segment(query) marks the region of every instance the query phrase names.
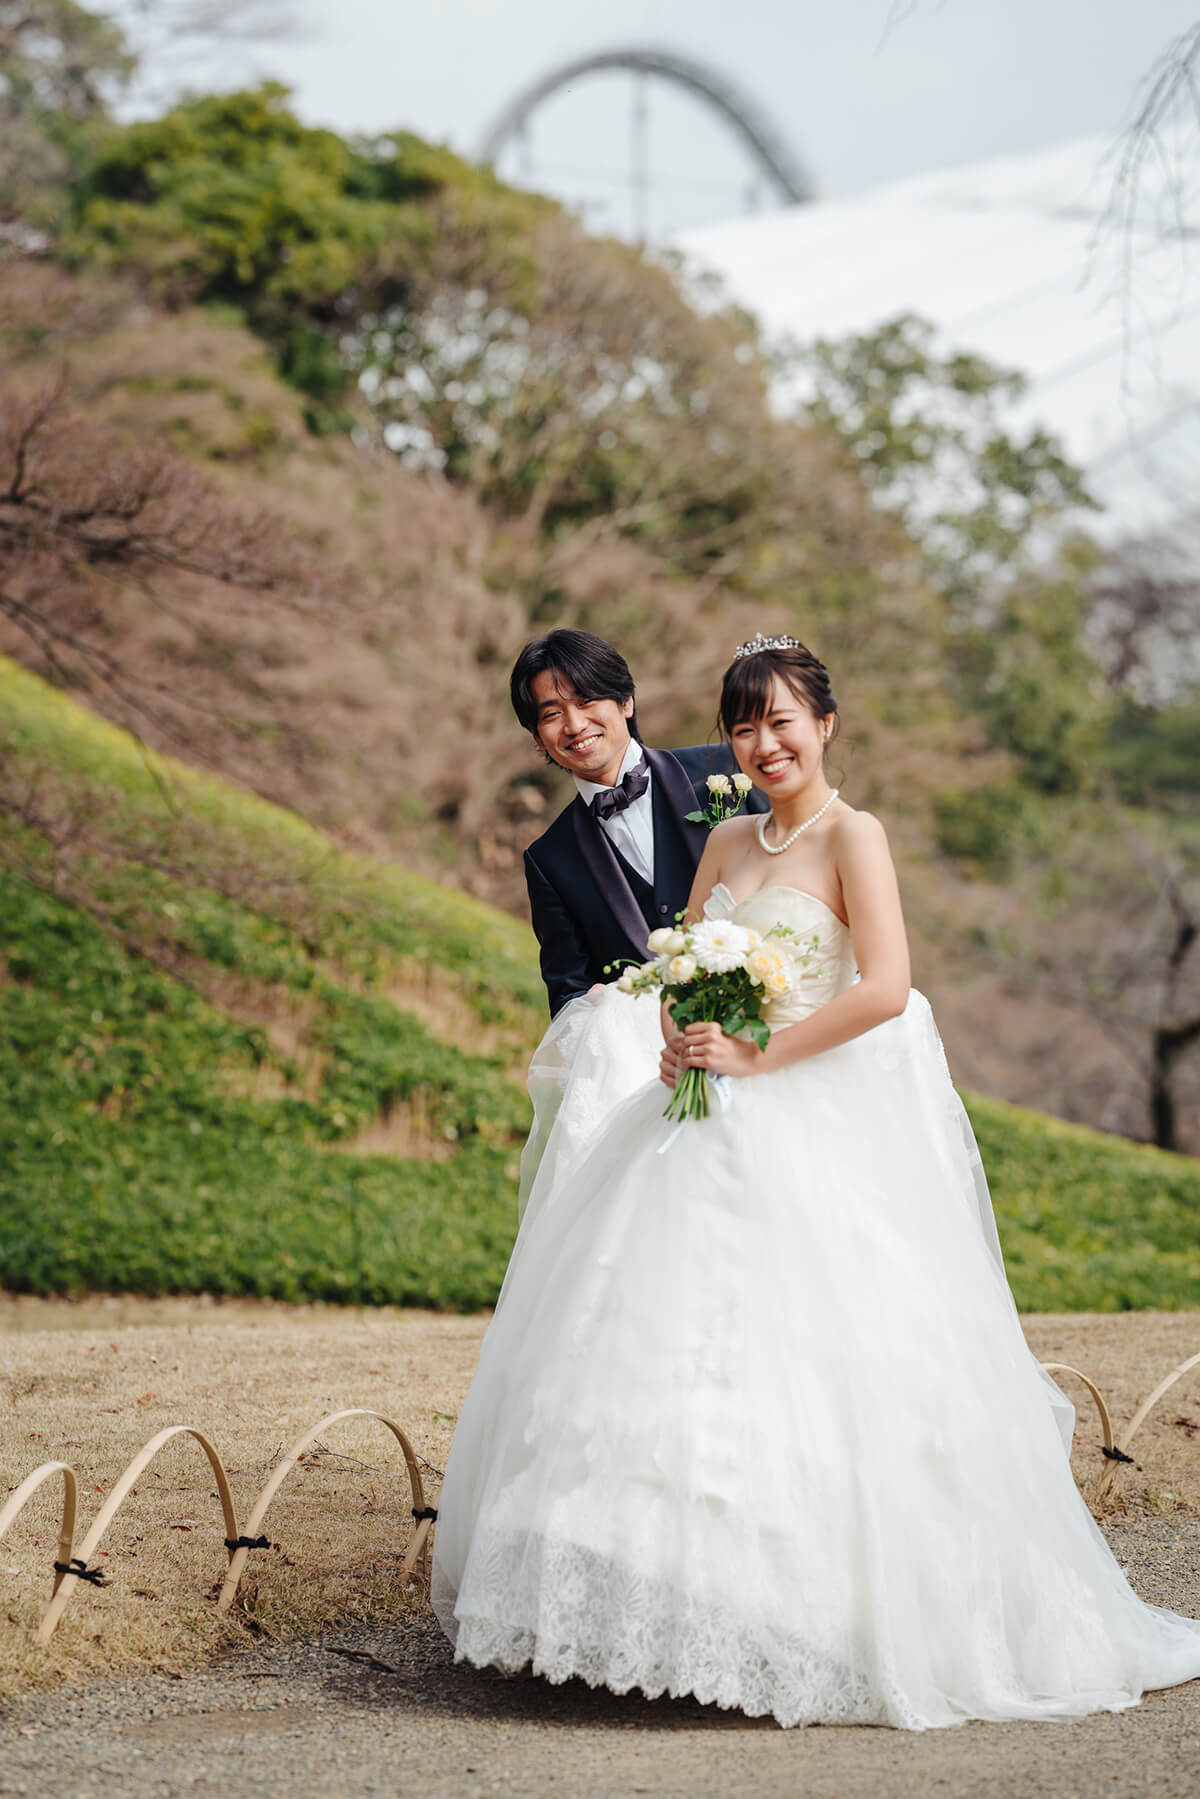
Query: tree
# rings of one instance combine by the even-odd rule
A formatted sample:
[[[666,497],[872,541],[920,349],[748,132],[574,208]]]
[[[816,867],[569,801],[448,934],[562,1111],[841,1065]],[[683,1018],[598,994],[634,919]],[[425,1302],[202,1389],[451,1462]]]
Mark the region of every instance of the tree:
[[[111,100],[132,75],[134,60],[117,25],[70,0],[0,0],[0,226],[20,221],[35,231],[53,224],[57,216],[56,195],[108,116]]]
[[[1100,809],[1091,804],[1054,810],[1052,846],[1014,858],[1009,874],[1009,893],[1016,901],[1005,932],[1004,952],[1026,966],[1043,996],[1056,995],[1096,1022],[1117,1048],[1134,1091],[1133,1129],[1163,1149],[1200,1152],[1200,1138],[1193,1125],[1200,1091],[1200,903],[1200,831],[1194,819],[1185,823],[1109,804]]]
[[[937,350],[933,325],[905,314],[866,334],[787,351],[784,367],[809,385],[800,416],[833,432],[853,459],[881,507],[898,516],[921,547],[926,569],[941,596],[943,655],[960,710],[984,722],[988,742],[1017,756],[1031,784],[1048,792],[1071,791],[1090,784],[1108,713],[1104,684],[1082,634],[1096,554],[1078,532],[1077,519],[1093,505],[1082,476],[1050,435],[1037,426],[1018,436],[1005,428],[1000,410],[1024,391],[1024,378],[966,352]]]
[[[82,297],[53,271],[30,266],[10,273],[4,287],[10,311],[0,359],[0,616],[34,645],[48,669],[66,686],[108,689],[109,706],[134,730],[149,723],[178,740],[178,709],[188,696],[156,692],[130,675],[120,655],[105,647],[103,625],[106,598],[119,583],[135,583],[152,597],[164,574],[174,571],[252,592],[298,581],[297,557],[269,518],[241,513],[200,470],[162,444],[129,446],[80,415],[72,408],[69,365],[64,359],[52,379],[25,373],[27,345],[42,346],[51,331],[66,342],[102,309],[102,302]]]

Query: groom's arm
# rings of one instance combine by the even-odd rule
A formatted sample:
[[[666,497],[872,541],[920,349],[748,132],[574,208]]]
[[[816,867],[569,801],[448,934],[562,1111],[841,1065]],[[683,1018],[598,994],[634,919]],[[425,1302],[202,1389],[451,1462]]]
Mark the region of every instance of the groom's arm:
[[[540,946],[540,965],[552,1017],[572,998],[587,993],[593,982],[588,947],[576,921],[553,886],[526,850],[524,860],[532,923]]]

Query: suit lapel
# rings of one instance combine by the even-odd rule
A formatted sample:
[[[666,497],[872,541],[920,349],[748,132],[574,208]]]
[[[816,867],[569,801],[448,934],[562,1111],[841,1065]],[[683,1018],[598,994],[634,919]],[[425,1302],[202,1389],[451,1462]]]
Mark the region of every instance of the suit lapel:
[[[673,914],[685,901],[709,834],[706,823],[688,823],[686,814],[699,808],[695,789],[685,769],[670,752],[648,749],[645,753],[654,777],[652,788],[655,842],[655,874],[654,885],[656,902],[669,904],[672,914],[669,922],[674,923]]]
[[[611,844],[582,799],[577,797],[572,807],[572,821],[582,858],[596,886],[637,956],[645,958],[648,928],[640,907]]]

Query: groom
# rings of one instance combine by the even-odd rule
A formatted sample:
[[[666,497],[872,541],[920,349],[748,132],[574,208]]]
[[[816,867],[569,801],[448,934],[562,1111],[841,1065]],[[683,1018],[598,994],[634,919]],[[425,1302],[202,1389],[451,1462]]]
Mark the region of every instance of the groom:
[[[562,627],[526,645],[510,676],[515,715],[546,756],[573,776],[578,795],[524,854],[533,926],[541,947],[541,969],[552,1014],[605,978],[605,966],[625,958],[645,959],[647,934],[657,926],[672,925],[685,906],[709,828],[685,819],[709,798],[705,782],[710,773],[732,774],[736,766],[728,746],[689,748],[671,752],[644,747],[637,726],[634,683],[626,660],[603,637]],[[756,791],[747,800],[750,811],[766,808]]]

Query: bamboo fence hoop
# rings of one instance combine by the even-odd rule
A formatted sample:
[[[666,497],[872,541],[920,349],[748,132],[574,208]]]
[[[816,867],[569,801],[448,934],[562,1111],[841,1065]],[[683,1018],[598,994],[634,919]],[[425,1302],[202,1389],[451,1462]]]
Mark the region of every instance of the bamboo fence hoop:
[[[195,1427],[181,1424],[168,1427],[156,1434],[136,1455],[119,1478],[96,1517],[76,1556],[60,1554],[59,1561],[77,1560],[85,1566],[136,1479],[165,1444],[176,1436],[187,1434],[198,1442],[209,1460],[216,1480],[228,1539],[238,1537],[237,1521],[226,1472],[218,1452],[207,1437]],[[63,1610],[81,1577],[73,1571],[62,1575],[38,1632],[39,1641],[47,1642],[57,1626]]]
[[[74,1468],[62,1462],[54,1461],[42,1465],[31,1473],[10,1496],[0,1512],[0,1540],[4,1536],[26,1503],[44,1482],[58,1473],[63,1476],[63,1498],[57,1563],[65,1567],[71,1561],[77,1512],[78,1484]],[[65,1575],[56,1567],[51,1598],[56,1595]]]
[[[1116,1447],[1108,1407],[1099,1389],[1089,1377],[1071,1365],[1057,1363],[1041,1364],[1048,1375],[1065,1374],[1073,1376],[1085,1386],[1094,1400],[1099,1416],[1105,1449],[1110,1452]]]
[[[1165,1376],[1140,1405],[1116,1448],[1122,1456],[1132,1459],[1129,1453],[1129,1445],[1149,1414],[1170,1389],[1192,1369],[1200,1365],[1200,1351],[1184,1360]],[[1117,1465],[1115,1460],[1104,1469],[1097,1491],[1097,1500],[1103,1500],[1110,1489]]]
[[[437,1512],[426,1504],[419,1461],[404,1430],[391,1419],[371,1408],[343,1408],[321,1419],[293,1443],[260,1492],[247,1521],[244,1537],[239,1531],[227,1473],[215,1446],[199,1428],[182,1424],[166,1427],[145,1444],[119,1477],[75,1555],[74,1542],[78,1503],[78,1479],[71,1465],[50,1461],[33,1470],[0,1507],[0,1540],[36,1491],[56,1474],[63,1477],[63,1497],[57,1564],[50,1603],[38,1631],[39,1642],[47,1643],[103,1535],[141,1473],[166,1444],[180,1434],[194,1438],[205,1453],[216,1480],[229,1550],[229,1564],[218,1600],[218,1612],[226,1612],[233,1603],[253,1538],[278,1490],[306,1450],[324,1431],[350,1418],[374,1419],[393,1435],[404,1458],[410,1485],[414,1526],[400,1569],[403,1580],[412,1579],[420,1562],[422,1577],[428,1580],[430,1539]],[[1155,1406],[1176,1383],[1200,1364],[1200,1351],[1185,1359],[1161,1380],[1139,1407],[1119,1442],[1115,1439],[1108,1407],[1098,1385],[1079,1369],[1063,1363],[1041,1364],[1049,1375],[1069,1375],[1082,1383],[1095,1403],[1108,1460],[1097,1490],[1097,1501],[1104,1500],[1120,1460],[1130,1460],[1129,1445]]]
[[[401,1575],[407,1581],[414,1573],[418,1558],[422,1559],[423,1574],[428,1572],[426,1546],[433,1519],[417,1515],[426,1510],[423,1486],[418,1462],[410,1442],[401,1427],[381,1413],[367,1408],[349,1408],[326,1416],[295,1441],[260,1493],[247,1521],[245,1535],[250,1538],[257,1534],[270,1503],[306,1448],[329,1427],[350,1418],[377,1419],[395,1438],[404,1457],[409,1478],[414,1516],[414,1531],[401,1568]],[[240,1546],[231,1556],[229,1566],[218,1601],[218,1612],[226,1612],[232,1604],[249,1551]]]

